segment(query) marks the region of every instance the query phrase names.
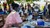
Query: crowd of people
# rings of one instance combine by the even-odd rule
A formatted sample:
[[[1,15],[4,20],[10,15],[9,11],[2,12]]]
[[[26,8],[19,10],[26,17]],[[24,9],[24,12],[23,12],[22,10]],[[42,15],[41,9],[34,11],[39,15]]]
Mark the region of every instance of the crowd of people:
[[[47,2],[46,5],[44,6],[43,11],[41,12],[41,10],[40,10],[40,5],[36,4],[33,3],[33,5],[32,6],[29,3],[25,4],[25,6],[22,4],[20,5],[18,4],[16,5],[16,3],[12,3],[12,5],[11,5],[11,3],[10,4],[7,4],[7,3],[3,3],[3,7],[5,8],[3,10],[0,8],[0,12],[3,12],[4,14],[9,14],[13,10],[13,7],[17,6],[16,8],[18,7],[18,9],[15,9],[16,11],[18,11],[21,17],[23,17],[24,16],[25,18],[28,17],[29,15],[32,15],[32,18],[35,18],[37,16],[41,15],[41,16],[46,16],[46,14],[49,14],[49,5],[47,5]],[[12,7],[12,6],[14,6]],[[14,4],[15,4],[15,5]],[[19,6],[19,7],[18,6]],[[1,14],[1,13],[0,14]]]
[[[43,9],[43,12],[40,11],[40,6],[36,4],[33,4],[31,8],[31,6],[28,2],[27,5],[25,3],[25,7],[23,4],[19,5],[13,2],[14,3],[6,4],[8,3],[3,3],[4,11],[3,12],[7,14],[10,14],[12,10],[14,13],[13,9],[14,10],[19,13],[20,16],[23,21],[31,21],[32,19],[35,20],[40,19],[44,19],[43,15],[44,16],[46,16],[49,14],[50,16],[50,4],[48,5],[47,6],[47,2]],[[2,9],[0,9],[0,12],[2,12]],[[47,9],[48,7],[48,11],[47,13]],[[11,14],[11,16],[12,16],[12,15]],[[16,16],[17,16],[17,15],[16,14]],[[10,17],[9,16],[9,18],[10,18]],[[20,21],[19,20],[19,22],[20,22]],[[22,22],[22,21],[21,20],[21,22]],[[47,14],[47,15],[46,15],[46,14]]]
[[[27,5],[25,4],[25,6],[22,4],[21,5],[13,5],[17,3],[12,3],[12,5],[11,5],[11,3],[10,4],[7,4],[7,3],[3,3],[3,6],[4,6],[4,11],[7,14],[7,13],[10,13],[12,11],[12,6],[15,7],[15,6],[19,6],[18,9],[14,9],[19,12],[20,16],[24,16],[27,17],[28,15],[31,15],[34,16],[34,14],[36,15],[38,14],[38,15],[43,15],[43,16],[46,16],[46,13],[48,13],[49,14],[49,11],[48,11],[49,9],[48,10],[49,7],[46,2],[46,4],[42,10],[44,10],[41,12],[41,10],[40,10],[40,5],[37,4],[33,4],[32,6],[28,2]],[[35,14],[35,13],[37,13],[37,14]],[[34,13],[34,12],[36,12]],[[0,10],[1,10],[1,9]]]

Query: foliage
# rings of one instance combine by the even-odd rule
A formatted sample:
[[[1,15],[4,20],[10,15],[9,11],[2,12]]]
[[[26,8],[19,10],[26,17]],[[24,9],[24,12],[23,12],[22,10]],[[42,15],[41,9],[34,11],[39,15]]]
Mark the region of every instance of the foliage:
[[[13,0],[7,0],[8,5],[9,4],[15,1]]]
[[[26,2],[30,1],[31,0],[26,0]]]
[[[38,0],[32,0],[35,1],[40,1]]]

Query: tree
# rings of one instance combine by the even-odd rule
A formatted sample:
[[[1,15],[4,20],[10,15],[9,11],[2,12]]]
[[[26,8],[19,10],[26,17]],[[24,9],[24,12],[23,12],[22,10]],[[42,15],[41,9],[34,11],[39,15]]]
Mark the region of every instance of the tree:
[[[31,0],[26,0],[26,2],[30,1]]]
[[[19,1],[21,0],[17,0],[15,1]]]
[[[8,5],[9,4],[15,1],[13,0],[7,0]]]
[[[38,0],[32,0],[35,1],[40,1]]]

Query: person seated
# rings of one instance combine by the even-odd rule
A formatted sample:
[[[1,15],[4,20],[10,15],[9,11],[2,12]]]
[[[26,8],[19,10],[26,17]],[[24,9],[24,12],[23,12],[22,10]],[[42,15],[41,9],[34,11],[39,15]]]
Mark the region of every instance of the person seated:
[[[17,26],[21,26],[18,24],[21,24],[23,22],[18,12],[17,11],[17,10],[19,6],[18,4],[14,3],[11,4],[13,9],[9,15],[7,17],[5,21],[5,23],[3,27],[4,28],[8,28],[14,26],[19,27]]]

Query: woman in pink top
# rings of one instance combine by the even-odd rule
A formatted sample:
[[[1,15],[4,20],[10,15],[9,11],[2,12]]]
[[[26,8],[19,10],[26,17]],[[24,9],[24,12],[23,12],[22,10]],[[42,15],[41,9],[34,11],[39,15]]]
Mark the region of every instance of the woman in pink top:
[[[18,11],[14,9],[18,9],[19,5],[18,7],[18,4],[12,3],[12,6],[14,10],[7,16],[5,23],[3,27],[4,28],[8,28],[8,26],[12,26],[13,24],[17,24],[17,27],[21,22],[22,24],[22,20],[18,12],[16,12]]]

